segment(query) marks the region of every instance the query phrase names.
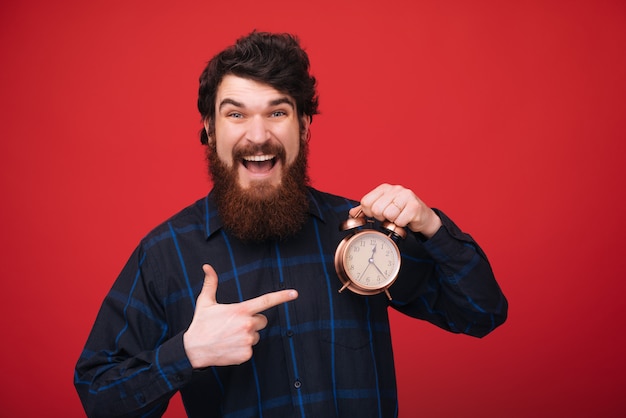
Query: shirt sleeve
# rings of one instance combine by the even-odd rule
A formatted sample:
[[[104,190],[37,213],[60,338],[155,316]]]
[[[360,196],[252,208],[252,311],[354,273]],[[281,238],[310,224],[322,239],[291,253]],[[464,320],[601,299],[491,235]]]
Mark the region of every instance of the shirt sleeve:
[[[419,253],[418,257],[426,258],[427,264],[422,259],[420,265],[431,264],[429,269],[409,268],[403,278],[404,283],[398,287],[401,291],[401,298],[391,303],[393,307],[410,316],[423,319],[451,332],[468,334],[477,337],[484,337],[507,319],[508,303],[496,280],[489,262],[485,254],[475,241],[442,212],[434,209],[442,221],[442,226],[432,238],[426,240],[419,234],[415,234],[414,249]],[[415,266],[411,262],[411,246],[407,247],[409,264]]]
[[[166,322],[157,283],[158,271],[150,266],[149,259],[139,246],[132,255],[103,302],[85,347],[76,365],[74,383],[88,417],[135,416],[149,417],[161,416],[167,407],[170,398],[191,378],[192,369],[184,350],[182,333],[171,335]]]

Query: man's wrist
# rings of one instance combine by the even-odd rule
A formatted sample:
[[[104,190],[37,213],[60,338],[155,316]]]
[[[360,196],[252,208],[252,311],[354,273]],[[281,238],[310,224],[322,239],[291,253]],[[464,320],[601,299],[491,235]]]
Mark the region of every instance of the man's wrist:
[[[442,226],[442,222],[439,216],[431,209],[432,216],[430,221],[425,228],[424,228],[419,232],[427,239],[432,238]]]

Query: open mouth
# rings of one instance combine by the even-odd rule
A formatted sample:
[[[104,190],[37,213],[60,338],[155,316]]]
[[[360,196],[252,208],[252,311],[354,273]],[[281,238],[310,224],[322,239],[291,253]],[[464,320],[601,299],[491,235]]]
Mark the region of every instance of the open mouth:
[[[262,173],[269,172],[275,165],[277,160],[276,155],[256,155],[252,156],[246,156],[242,158],[242,163],[244,167],[248,170],[253,173]]]

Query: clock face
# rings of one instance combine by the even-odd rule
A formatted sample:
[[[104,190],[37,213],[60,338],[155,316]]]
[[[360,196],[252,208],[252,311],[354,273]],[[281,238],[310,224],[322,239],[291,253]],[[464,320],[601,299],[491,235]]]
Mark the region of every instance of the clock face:
[[[391,284],[395,279],[399,271],[400,265],[400,255],[397,247],[389,237],[377,231],[371,231],[369,232],[363,232],[352,236],[346,244],[345,250],[343,253],[343,266],[346,274],[352,282],[365,289],[380,289]]]

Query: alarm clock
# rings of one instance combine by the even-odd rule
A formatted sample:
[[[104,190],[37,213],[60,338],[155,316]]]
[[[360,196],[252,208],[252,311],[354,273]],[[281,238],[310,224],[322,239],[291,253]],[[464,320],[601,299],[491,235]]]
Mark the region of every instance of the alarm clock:
[[[362,295],[374,295],[385,292],[388,298],[392,299],[388,289],[393,284],[397,277],[401,266],[401,256],[396,241],[406,237],[406,230],[387,220],[382,223],[379,229],[373,229],[374,220],[368,220],[360,210],[356,215],[341,223],[340,230],[350,232],[339,244],[336,250],[334,263],[337,274],[343,285],[339,292],[348,289],[355,293]]]

